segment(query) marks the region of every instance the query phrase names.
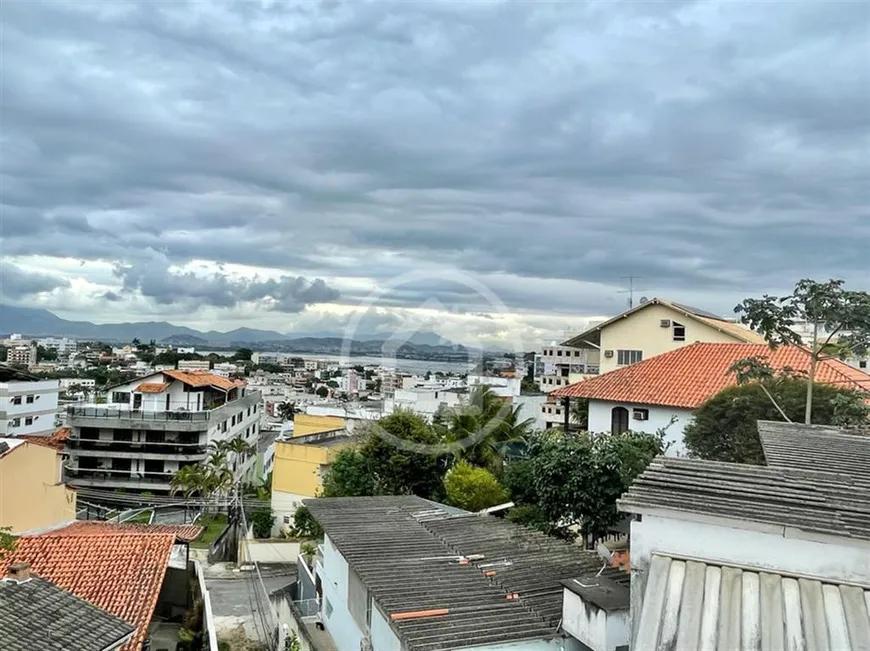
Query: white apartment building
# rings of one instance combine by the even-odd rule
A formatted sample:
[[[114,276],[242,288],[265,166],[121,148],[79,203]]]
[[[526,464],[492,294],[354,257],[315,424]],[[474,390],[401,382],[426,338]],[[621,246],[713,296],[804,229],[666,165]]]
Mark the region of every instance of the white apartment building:
[[[0,365],[0,421],[0,437],[11,437],[25,435],[50,436],[54,431],[58,404],[59,380],[38,380],[26,374],[18,372]]]
[[[212,372],[223,377],[227,377],[236,374],[244,370],[236,364],[229,362],[221,362],[215,364],[212,370]]]
[[[35,342],[23,342],[7,349],[7,363],[17,365],[30,366],[37,363],[37,348]]]
[[[59,381],[60,390],[65,391],[75,387],[80,387],[86,390],[94,391],[96,387],[96,380],[92,378],[61,378]]]
[[[251,361],[255,364],[279,364],[281,360],[281,356],[277,353],[258,352],[254,352],[251,357]]]
[[[178,370],[197,371],[210,371],[210,360],[178,360]]]
[[[393,398],[384,399],[384,414],[388,415],[398,409],[410,410],[428,419],[432,418],[439,410],[460,407],[467,394],[467,389],[458,387],[448,388],[416,387],[412,389],[396,389]]]
[[[166,493],[175,472],[184,466],[198,464],[206,459],[210,442],[241,437],[251,445],[256,445],[259,436],[260,392],[248,390],[245,381],[226,379],[206,371],[168,370],[156,373],[110,388],[106,404],[79,405],[67,407],[67,421],[72,430],[68,444],[69,462],[65,472],[65,481],[75,486]],[[238,477],[248,473],[255,460],[252,456],[244,466],[235,468]]]
[[[466,380],[469,391],[478,386],[487,386],[494,393],[500,397],[507,397],[512,398],[520,396],[521,392],[521,379],[517,378],[485,375],[475,375],[469,374]]]
[[[67,357],[71,354],[76,352],[77,348],[77,341],[65,337],[63,338],[53,338],[42,338],[37,340],[37,344],[47,349],[52,348],[56,350],[59,358],[63,357]]]

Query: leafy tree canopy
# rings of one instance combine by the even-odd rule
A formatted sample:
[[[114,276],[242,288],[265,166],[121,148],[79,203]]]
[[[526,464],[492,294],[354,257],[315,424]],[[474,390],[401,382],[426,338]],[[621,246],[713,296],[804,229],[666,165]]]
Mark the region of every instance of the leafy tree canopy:
[[[741,321],[761,333],[772,347],[789,344],[800,345],[804,343],[800,333],[794,327],[802,322],[810,325],[812,333],[810,345],[810,368],[805,389],[804,423],[812,423],[814,382],[817,365],[820,360],[853,355],[864,355],[870,346],[870,292],[845,290],[843,280],[831,280],[821,283],[808,279],[797,281],[793,294],[781,297],[766,295],[759,299],[748,298],[734,308],[736,313],[741,314]]]
[[[684,430],[684,442],[691,455],[710,460],[756,464],[765,464],[757,428],[757,420],[784,420],[770,396],[789,419],[799,420],[804,413],[807,380],[788,376],[758,381],[727,388],[711,398],[695,411],[693,420]],[[817,385],[815,389],[813,421],[818,424],[845,426],[866,423],[868,416],[863,396],[859,393],[827,385]]]
[[[460,508],[474,512],[503,503],[507,501],[508,493],[504,486],[500,484],[494,474],[483,468],[475,467],[465,461],[458,461],[446,474],[443,481],[448,503]]]
[[[347,497],[375,495],[374,482],[365,458],[354,448],[348,448],[337,453],[323,478],[321,496],[326,497]]]
[[[618,435],[551,436],[544,443],[532,462],[534,488],[538,507],[554,533],[568,536],[570,527],[577,526],[587,535],[597,538],[619,522],[620,517],[616,509],[616,501],[655,456],[663,452],[662,436],[628,431]]]

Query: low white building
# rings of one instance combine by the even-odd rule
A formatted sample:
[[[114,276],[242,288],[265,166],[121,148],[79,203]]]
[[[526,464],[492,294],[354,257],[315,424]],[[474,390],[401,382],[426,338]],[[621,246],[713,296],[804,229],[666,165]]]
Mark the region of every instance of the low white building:
[[[487,386],[492,392],[500,397],[518,397],[521,393],[521,378],[484,375],[469,374],[466,380],[469,390],[473,390],[476,386]]]
[[[178,370],[185,370],[192,371],[190,370],[210,371],[210,360],[178,360]]]
[[[389,414],[398,409],[409,410],[430,419],[440,410],[460,407],[468,394],[467,388],[438,388],[416,387],[412,389],[396,389],[393,398],[384,399],[384,414]]]
[[[786,345],[771,351],[768,346],[759,344],[696,343],[549,393],[550,401],[542,406],[545,411],[558,407],[563,418],[566,399],[569,410],[572,400],[587,399],[589,404],[588,429],[592,432],[620,433],[629,430],[654,434],[664,429],[669,455],[681,455],[686,452],[683,436],[686,426],[691,422],[694,410],[723,390],[737,384],[735,376],[728,369],[736,362],[750,356],[763,356],[776,371],[788,367],[800,373],[808,370],[810,359],[806,349]],[[816,382],[864,391],[870,389],[870,376],[838,360],[824,360],[817,365]]]
[[[48,436],[54,432],[56,425],[56,413],[58,408],[59,380],[40,380],[0,364],[0,436],[11,437],[26,435]]]
[[[465,512],[413,496],[315,499],[304,502],[325,532],[315,564],[318,617],[337,650],[403,651],[462,650],[471,651],[585,651],[585,647],[562,627],[563,577],[594,575],[603,565],[599,555],[498,518]]]
[[[631,612],[633,648],[638,650],[763,648],[864,650],[870,642],[870,438],[821,427],[763,422],[758,425],[768,467],[659,457],[633,484],[617,505],[621,511],[631,514]]]

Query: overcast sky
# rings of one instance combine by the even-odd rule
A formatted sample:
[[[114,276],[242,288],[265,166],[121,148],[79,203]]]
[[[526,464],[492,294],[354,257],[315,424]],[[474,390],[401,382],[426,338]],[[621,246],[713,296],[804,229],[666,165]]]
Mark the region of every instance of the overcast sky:
[[[2,4],[2,158],[2,301],[47,309],[65,317],[99,322],[154,319],[221,331],[244,325],[282,331],[338,329],[357,311],[366,310],[364,329],[428,327],[461,341],[521,337],[533,344],[585,326],[585,317],[619,313],[626,305],[622,276],[635,275],[642,294],[661,296],[727,314],[743,296],[786,291],[800,277],[844,277],[853,288],[870,288],[870,3],[864,2],[327,2],[49,2],[8,0]]]

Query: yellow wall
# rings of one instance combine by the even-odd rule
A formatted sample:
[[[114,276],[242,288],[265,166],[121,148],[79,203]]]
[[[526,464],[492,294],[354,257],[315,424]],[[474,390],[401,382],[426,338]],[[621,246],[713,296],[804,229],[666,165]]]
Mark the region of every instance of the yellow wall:
[[[327,448],[314,445],[277,442],[272,479],[272,492],[278,491],[308,497],[315,497],[321,486],[321,476],[334,457],[345,445],[335,445]]]
[[[55,525],[74,520],[76,516],[76,493],[59,483],[60,477],[58,455],[54,449],[27,442],[21,444],[0,458],[0,528],[10,527],[14,534]]]
[[[697,342],[721,342],[734,343],[742,341],[731,334],[723,332],[662,305],[651,305],[607,326],[601,330],[601,342],[600,373],[605,373],[619,368],[617,350],[622,349],[643,351],[643,359],[648,359],[657,355]],[[677,322],[686,327],[685,341],[673,341],[673,327],[667,328],[660,327],[660,322],[664,319]],[[603,353],[607,350],[613,350],[613,356],[609,358]]]
[[[343,418],[330,416],[319,416],[304,414],[297,414],[294,418],[294,425],[293,436],[295,437],[324,432],[334,431],[345,427],[345,422]]]

